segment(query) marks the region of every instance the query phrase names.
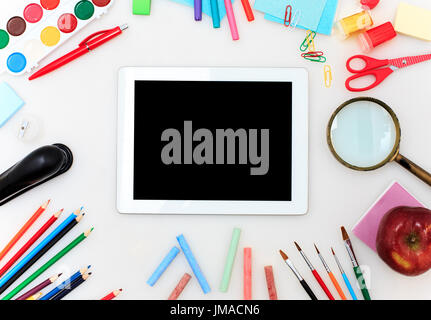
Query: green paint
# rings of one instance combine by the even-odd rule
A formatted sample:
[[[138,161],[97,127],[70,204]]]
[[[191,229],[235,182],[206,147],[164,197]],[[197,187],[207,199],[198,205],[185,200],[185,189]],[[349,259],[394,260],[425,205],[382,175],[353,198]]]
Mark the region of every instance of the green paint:
[[[151,9],[151,0],[133,0],[133,14],[138,15],[150,15]]]
[[[9,43],[9,35],[5,30],[1,30],[0,28],[0,49],[2,49],[6,47]]]
[[[95,10],[94,6],[90,1],[86,0],[82,0],[77,3],[75,7],[75,15],[81,20],[86,20],[90,19],[93,15]]]

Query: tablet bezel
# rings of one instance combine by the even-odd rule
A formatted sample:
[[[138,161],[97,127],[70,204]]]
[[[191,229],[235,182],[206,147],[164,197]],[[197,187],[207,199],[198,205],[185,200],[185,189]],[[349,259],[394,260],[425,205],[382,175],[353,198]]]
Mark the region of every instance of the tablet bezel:
[[[142,67],[126,67],[119,70],[118,95],[117,179],[117,208],[120,213],[141,214],[225,214],[248,215],[297,215],[306,214],[308,209],[308,74],[305,69],[295,68],[203,68]],[[140,80],[179,81],[247,81],[292,82],[292,201],[227,201],[223,200],[209,201],[187,200],[133,200],[134,141],[134,94],[135,82]]]

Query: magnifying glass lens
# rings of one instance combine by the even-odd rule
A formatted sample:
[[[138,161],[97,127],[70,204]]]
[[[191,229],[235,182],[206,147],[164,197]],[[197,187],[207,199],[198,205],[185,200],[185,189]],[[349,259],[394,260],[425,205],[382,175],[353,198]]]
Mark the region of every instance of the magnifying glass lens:
[[[393,119],[387,110],[380,105],[374,102],[365,100],[359,100],[351,103],[340,110],[333,120],[330,130],[331,139],[334,150],[339,157],[350,165],[362,168],[367,168],[375,166],[383,162],[393,151],[397,137],[397,130]]]

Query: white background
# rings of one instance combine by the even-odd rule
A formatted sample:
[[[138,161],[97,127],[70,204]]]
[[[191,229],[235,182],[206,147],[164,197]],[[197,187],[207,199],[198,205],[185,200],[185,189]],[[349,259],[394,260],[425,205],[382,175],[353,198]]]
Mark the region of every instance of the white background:
[[[4,170],[39,146],[59,142],[68,145],[74,153],[75,163],[69,172],[31,191],[0,208],[0,244],[5,244],[39,205],[49,198],[54,200],[35,229],[57,209],[64,207],[67,214],[81,205],[85,206],[87,214],[83,221],[41,261],[45,261],[81,232],[91,226],[95,226],[94,234],[37,280],[47,278],[59,270],[71,272],[86,264],[92,264],[94,273],[89,282],[68,297],[76,299],[96,299],[119,287],[125,288],[121,299],[165,299],[183,274],[191,271],[183,255],[178,256],[156,285],[151,289],[145,282],[162,258],[176,242],[176,235],[184,233],[213,290],[205,297],[194,277],[182,295],[184,299],[242,299],[242,251],[245,246],[253,247],[253,298],[267,299],[263,266],[273,264],[279,297],[283,299],[306,299],[306,295],[278,254],[278,250],[283,247],[319,297],[325,298],[293,244],[294,240],[298,241],[332,290],[336,294],[313,250],[313,242],[317,243],[337,278],[342,282],[329,250],[333,246],[350,278],[354,282],[351,266],[342,243],[339,228],[343,224],[349,230],[392,180],[397,180],[426,205],[430,204],[430,188],[395,163],[373,172],[355,172],[340,165],[331,155],[326,144],[325,128],[332,111],[344,101],[358,95],[349,93],[343,86],[348,73],[344,65],[347,58],[359,52],[355,39],[345,41],[320,35],[316,39],[316,48],[325,52],[334,74],[333,88],[326,89],[323,84],[323,65],[304,61],[300,56],[298,48],[305,35],[305,31],[288,32],[280,25],[264,20],[262,12],[255,12],[256,21],[248,23],[239,0],[234,4],[241,40],[232,43],[226,19],[222,20],[222,29],[213,30],[209,16],[199,23],[193,20],[193,9],[165,0],[153,0],[151,16],[132,16],[130,0],[117,0],[105,17],[93,23],[46,59],[45,63],[75,48],[79,41],[92,32],[125,23],[131,27],[118,38],[59,71],[31,83],[24,77],[0,76],[12,86],[27,103],[23,108],[0,132],[1,157],[0,168]],[[131,216],[118,214],[116,210],[116,131],[117,71],[122,66],[233,66],[256,67],[305,67],[310,73],[310,208],[308,215],[295,217],[184,216]],[[423,63],[392,74],[381,86],[363,94],[381,99],[390,105],[398,115],[402,128],[401,152],[431,171],[429,143],[431,136],[429,121],[431,114],[430,63]],[[378,299],[430,299],[431,272],[412,279],[393,272],[369,249],[352,235],[359,262],[370,267],[371,275],[371,297]],[[371,55],[377,58],[390,58],[426,53],[431,47],[427,42],[399,35],[394,40],[374,50]],[[232,230],[236,225],[243,230],[228,294],[218,291]],[[32,114],[43,122],[43,131],[38,140],[26,144],[15,138],[19,122],[25,114]],[[394,19],[398,1],[383,1],[373,12],[376,25]],[[340,0],[338,18],[355,12],[355,0]],[[157,97],[148,93],[148,108],[158,108]],[[431,9],[431,2],[416,0],[411,2]],[[10,2],[1,1],[0,7],[10,6]],[[25,1],[14,1],[23,8]],[[266,112],[264,104],[259,112]],[[39,267],[39,263],[26,274]],[[222,104],[225,97],[219,96]]]

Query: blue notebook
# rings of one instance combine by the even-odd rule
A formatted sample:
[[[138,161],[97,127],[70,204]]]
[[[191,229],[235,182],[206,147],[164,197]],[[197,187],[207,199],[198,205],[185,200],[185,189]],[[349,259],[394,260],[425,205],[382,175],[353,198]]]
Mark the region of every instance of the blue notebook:
[[[0,82],[0,128],[24,105],[24,102],[9,85],[5,82]]]

